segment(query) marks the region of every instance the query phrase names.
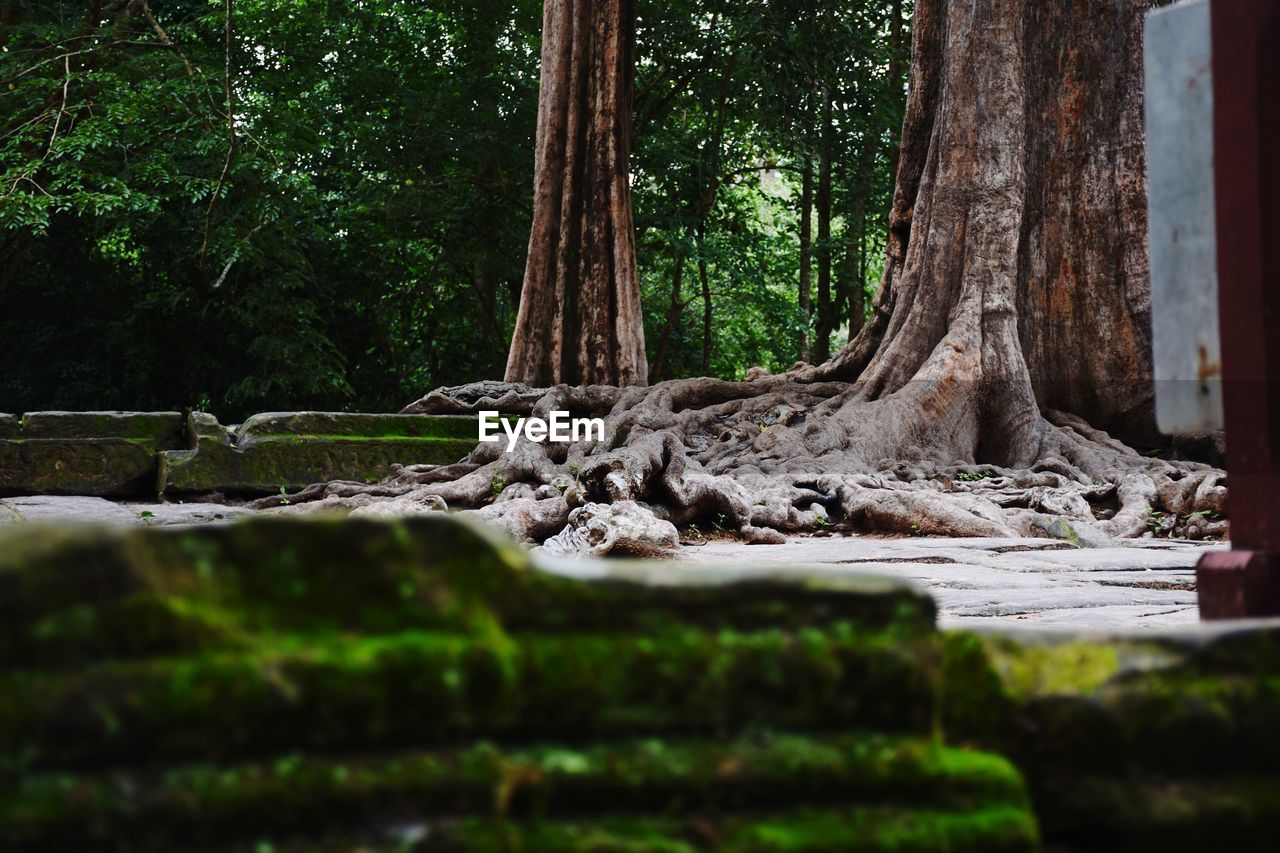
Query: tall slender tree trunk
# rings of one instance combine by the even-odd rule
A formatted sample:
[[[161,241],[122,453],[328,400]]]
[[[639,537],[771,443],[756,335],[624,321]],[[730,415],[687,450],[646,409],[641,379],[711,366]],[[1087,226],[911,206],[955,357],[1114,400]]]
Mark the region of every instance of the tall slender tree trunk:
[[[818,221],[816,254],[818,270],[817,283],[818,307],[813,349],[814,360],[819,362],[826,361],[830,356],[830,343],[835,313],[832,297],[832,258],[831,243],[833,135],[832,99],[829,90],[823,88],[821,102],[821,140],[818,183],[816,198]]]
[[[655,381],[660,380],[664,374],[670,341],[684,308],[685,303],[682,296],[683,274],[686,260],[683,253],[678,251],[674,261],[672,276],[671,298],[665,324],[656,351],[651,375]]]
[[[891,96],[896,102],[902,95],[903,68],[902,64],[903,44],[902,0],[893,0],[891,6],[889,36],[888,42],[890,53],[888,68],[888,85]],[[896,134],[891,142],[889,175],[896,179],[900,148]]]
[[[505,380],[543,386],[562,384],[646,385],[648,376],[629,184],[629,154],[634,67],[635,15],[634,0],[546,0],[544,8],[541,81],[536,139],[533,221],[520,304]]]
[[[846,312],[849,340],[853,340],[863,327],[865,320],[865,267],[864,248],[866,228],[866,207],[865,198],[860,194],[853,206],[853,211],[847,224],[848,246],[848,291],[846,295]]]
[[[812,317],[811,271],[812,211],[813,203],[813,158],[807,150],[802,159],[802,181],[799,217],[799,266],[798,301],[800,312],[799,358],[804,361],[811,360],[810,334]]]
[[[867,265],[866,248],[867,226],[867,198],[872,192],[872,169],[878,139],[876,134],[863,139],[858,158],[855,185],[856,194],[846,227],[849,238],[850,279],[852,283],[847,302],[848,340],[852,342],[864,327],[866,310],[865,293]]]
[[[703,331],[702,340],[701,371],[704,376],[709,375],[711,352],[713,344],[713,306],[711,294],[705,244],[706,228],[705,220],[699,223],[697,234],[698,267],[703,305]]]

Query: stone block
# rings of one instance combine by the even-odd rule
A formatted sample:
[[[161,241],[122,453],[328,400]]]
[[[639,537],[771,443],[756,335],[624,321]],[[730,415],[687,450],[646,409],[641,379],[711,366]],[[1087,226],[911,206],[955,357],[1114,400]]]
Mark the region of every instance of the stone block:
[[[1264,849],[1280,823],[1280,661],[1280,621],[1238,623],[1225,629],[1205,626],[1163,635],[1122,637],[1056,635],[1037,631],[1007,635],[954,633],[945,636],[943,726],[953,736],[1009,756],[1025,774],[1046,840],[1067,848],[1222,850]]]
[[[463,439],[475,444],[477,440],[477,419],[468,415],[434,415],[374,414],[303,411],[297,412],[257,414],[246,420],[237,431],[238,444],[242,447],[251,442],[279,436],[344,437],[363,439]]]
[[[23,437],[30,440],[59,439],[124,439],[149,443],[158,450],[183,447],[185,419],[180,412],[129,412],[113,411],[79,412],[48,411],[28,413],[24,416],[22,424]]]
[[[12,439],[20,437],[20,420],[16,415],[0,413],[0,440]]]
[[[0,494],[28,494],[114,496],[154,493],[156,474],[156,454],[149,442],[124,439],[19,439],[0,441]]]
[[[192,449],[161,453],[159,479],[162,493],[216,491],[249,494],[263,494],[298,489],[316,482],[345,479],[374,484],[388,475],[393,464],[453,464],[471,452],[477,443],[475,419],[467,416],[373,415],[343,413],[302,412],[256,414],[230,435],[207,414],[193,413],[188,429]]]
[[[120,496],[156,493],[157,451],[184,446],[184,417],[173,412],[31,412],[17,422],[18,429],[0,419],[0,494]]]

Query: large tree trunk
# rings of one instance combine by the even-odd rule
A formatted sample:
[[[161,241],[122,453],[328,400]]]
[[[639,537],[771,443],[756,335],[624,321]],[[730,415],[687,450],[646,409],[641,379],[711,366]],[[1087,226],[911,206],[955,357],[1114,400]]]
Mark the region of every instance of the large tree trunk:
[[[640,385],[647,383],[647,364],[636,261],[628,166],[634,67],[635,17],[634,0],[545,0],[541,76],[536,143],[534,210],[525,275],[514,337],[506,369],[506,381],[542,386],[559,383],[577,384]]]
[[[539,541],[562,526],[608,525],[612,503],[634,531],[634,516],[649,505],[676,524],[710,521],[738,529],[748,541],[778,541],[782,532],[834,521],[855,530],[1000,536],[1049,533],[1088,543],[1155,530],[1197,536],[1222,532],[1223,473],[1202,464],[1147,458],[1096,427],[1099,423],[1139,438],[1148,432],[1152,388],[1147,341],[1149,294],[1145,259],[1141,47],[1143,0],[916,0],[912,66],[884,275],[871,319],[854,341],[828,363],[738,383],[709,379],[671,381],[646,389],[556,387],[537,391],[491,383],[434,391],[406,411],[465,411],[483,408],[543,414],[559,407],[606,417],[605,441],[557,445],[520,444],[511,454],[485,444],[457,467],[406,469],[378,488],[474,508],[520,535]],[[344,501],[342,489],[308,494]],[[666,540],[655,517],[653,542]],[[494,500],[494,480],[508,484]]]
[[[886,266],[875,322],[822,373],[859,379],[864,398],[887,397],[906,388],[912,379],[945,375],[953,380],[944,401],[981,414],[981,456],[995,461],[1026,465],[1042,451],[1040,407],[1065,410],[1134,438],[1150,435],[1149,289],[1147,276],[1141,81],[1142,0],[985,0],[971,5],[932,1],[917,3],[911,80]]]

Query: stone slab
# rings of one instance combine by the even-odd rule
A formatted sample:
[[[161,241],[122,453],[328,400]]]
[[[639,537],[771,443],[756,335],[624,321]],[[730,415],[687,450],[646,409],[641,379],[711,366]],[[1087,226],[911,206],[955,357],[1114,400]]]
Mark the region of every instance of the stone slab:
[[[74,439],[0,440],[0,494],[100,495],[155,494],[156,468],[156,452],[152,442],[122,438]]]
[[[476,417],[464,415],[436,416],[389,414],[345,413],[304,411],[298,412],[256,414],[245,421],[236,431],[236,445],[242,448],[257,440],[276,436],[345,437],[364,439],[432,438],[469,440],[473,446],[478,440]]]
[[[276,440],[258,438],[245,448],[201,445],[196,451],[169,451],[161,453],[158,479],[160,492],[165,494],[214,491],[259,494],[300,489],[313,483],[342,479],[374,484],[389,475],[393,464],[454,464],[474,449],[475,441],[455,439],[350,439],[286,437]]]
[[[139,523],[140,519],[136,513],[127,507],[100,497],[82,496],[25,496],[0,499],[0,525],[28,522],[86,523],[116,525],[124,524],[131,525]]]
[[[16,415],[0,413],[0,439],[14,439],[20,437],[20,420]]]
[[[178,412],[131,412],[111,411],[77,412],[49,411],[28,413],[22,419],[22,436],[27,439],[99,439],[114,438],[136,440],[151,443],[158,449],[171,449],[184,446],[185,415]]]
[[[681,548],[682,559],[722,565],[752,564],[777,566],[782,570],[828,571],[834,574],[867,572],[911,581],[928,590],[938,602],[940,627],[969,627],[978,624],[1015,624],[1059,628],[1077,626],[1082,630],[1120,630],[1189,625],[1197,621],[1194,567],[1202,553],[1226,546],[1166,540],[1138,540],[1121,547],[1099,548],[1064,547],[1061,541],[1042,539],[892,539],[852,536],[796,537],[781,545],[756,546],[723,540]]]

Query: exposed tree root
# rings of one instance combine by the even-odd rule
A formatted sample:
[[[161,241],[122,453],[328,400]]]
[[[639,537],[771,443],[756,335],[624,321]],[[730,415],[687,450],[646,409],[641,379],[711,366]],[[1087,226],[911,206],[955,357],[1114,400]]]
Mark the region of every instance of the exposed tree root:
[[[510,453],[503,444],[482,444],[458,465],[397,467],[385,482],[372,486],[341,482],[316,485],[288,498],[277,495],[257,503],[262,507],[287,505],[290,512],[333,509],[367,515],[394,515],[450,509],[467,511],[501,526],[525,542],[546,542],[558,552],[656,554],[677,547],[676,527],[728,530],[751,542],[781,542],[785,533],[836,527],[869,533],[997,537],[1050,535],[1088,545],[1148,534],[1211,537],[1224,533],[1225,474],[1204,464],[1148,458],[1073,416],[1050,410],[1032,424],[1041,440],[1026,468],[977,463],[971,449],[969,457],[948,459],[939,449],[951,449],[972,423],[965,416],[904,419],[903,400],[923,413],[931,407],[962,411],[974,395],[916,382],[883,400],[862,400],[855,383],[810,380],[812,369],[804,369],[738,383],[709,379],[675,380],[647,388],[565,387],[537,390],[488,382],[435,391],[405,410],[423,413],[498,409],[520,415],[545,415],[555,408],[605,419],[605,440],[564,444],[534,443],[522,437]]]

